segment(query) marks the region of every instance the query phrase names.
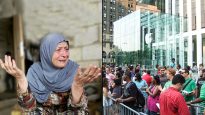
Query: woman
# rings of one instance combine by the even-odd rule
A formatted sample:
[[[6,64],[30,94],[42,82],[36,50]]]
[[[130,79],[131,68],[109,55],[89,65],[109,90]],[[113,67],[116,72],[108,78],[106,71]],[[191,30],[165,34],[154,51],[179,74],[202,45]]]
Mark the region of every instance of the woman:
[[[152,78],[154,78],[152,82],[152,86],[151,87],[146,89],[146,91],[148,94],[149,95],[147,101],[148,115],[157,115],[159,111],[159,109],[156,104],[159,103],[159,98],[160,94],[161,90],[160,92],[161,87],[160,83],[160,79],[158,75],[157,75]]]
[[[121,97],[122,93],[121,83],[121,79],[115,79],[113,83],[112,84],[113,91],[111,95],[113,99],[114,98],[115,99]]]
[[[111,112],[112,108],[111,110],[112,101],[109,97],[108,81],[108,79],[104,77],[103,80],[103,109],[104,113],[103,111],[104,115],[107,115]]]
[[[161,91],[164,91],[169,88],[172,84],[172,80],[176,73],[176,70],[173,68],[168,68],[166,72],[167,78],[168,80],[165,84],[163,88],[164,89],[159,90]]]
[[[83,92],[84,92],[83,86],[87,83],[91,82],[97,78],[98,78],[101,73],[99,68],[93,66],[88,68],[82,73],[77,63],[69,59],[69,42],[65,40],[64,36],[60,34],[56,33],[50,33],[45,36],[42,41],[40,47],[40,62],[34,63],[29,69],[26,76],[25,76],[24,72],[17,67],[15,61],[9,56],[5,55],[5,61],[0,60],[1,67],[14,77],[16,78],[17,84],[18,102],[21,107],[24,114],[41,114],[45,115],[62,114],[88,114],[87,109],[87,99]]]
[[[135,73],[135,81],[134,82],[138,88],[138,90],[139,88],[145,98],[146,100],[147,98],[147,93],[145,91],[148,87],[148,86],[145,80],[143,80],[140,74],[141,73],[137,73],[136,75]]]

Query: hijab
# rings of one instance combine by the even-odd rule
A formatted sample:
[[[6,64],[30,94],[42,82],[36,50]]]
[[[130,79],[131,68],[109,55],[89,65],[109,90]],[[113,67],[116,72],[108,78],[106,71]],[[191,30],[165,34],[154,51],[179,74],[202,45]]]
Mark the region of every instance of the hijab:
[[[79,65],[75,62],[71,60],[68,61],[67,65],[63,68],[56,68],[52,63],[52,56],[57,47],[57,45],[61,42],[69,42],[65,40],[64,36],[58,33],[51,33],[49,34],[48,34],[42,39],[40,47],[40,62],[37,62],[32,65],[29,69],[27,73],[27,77],[28,83],[30,89],[37,101],[41,103],[46,102],[49,96],[52,92],[64,92],[70,90],[71,86],[72,83],[77,72],[78,67]]]

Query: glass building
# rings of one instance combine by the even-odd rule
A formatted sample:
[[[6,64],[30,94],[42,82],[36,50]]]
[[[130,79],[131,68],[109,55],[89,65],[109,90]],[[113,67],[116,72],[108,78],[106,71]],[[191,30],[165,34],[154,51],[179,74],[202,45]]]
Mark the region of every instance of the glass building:
[[[140,64],[153,68],[156,64],[169,66],[171,63],[171,59],[175,57],[177,63],[181,64],[183,66],[187,65],[187,39],[184,38],[185,34],[183,31],[188,29],[183,25],[187,25],[187,18],[169,14],[164,13],[160,13],[160,11],[156,9],[152,8],[149,11],[149,8],[143,9],[145,8],[139,8],[138,10],[130,14],[115,22],[114,23],[114,44],[116,47],[116,54],[124,52],[124,55],[132,55],[133,59],[129,63],[123,62],[119,64],[116,58],[118,65],[125,64]],[[147,6],[152,7],[154,6]]]

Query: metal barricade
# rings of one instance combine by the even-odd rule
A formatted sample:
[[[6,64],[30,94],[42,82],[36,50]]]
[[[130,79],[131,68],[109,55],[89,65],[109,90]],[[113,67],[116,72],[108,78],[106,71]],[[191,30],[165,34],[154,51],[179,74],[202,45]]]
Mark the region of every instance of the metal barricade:
[[[202,106],[198,104],[189,104],[188,106],[191,113],[191,115],[205,115],[203,113],[205,108]]]
[[[122,103],[117,103],[116,104],[115,99],[111,98],[113,100],[113,104],[111,106],[103,107],[103,115],[148,115],[142,112],[140,112],[144,110],[144,108],[143,108],[135,110],[129,107]]]

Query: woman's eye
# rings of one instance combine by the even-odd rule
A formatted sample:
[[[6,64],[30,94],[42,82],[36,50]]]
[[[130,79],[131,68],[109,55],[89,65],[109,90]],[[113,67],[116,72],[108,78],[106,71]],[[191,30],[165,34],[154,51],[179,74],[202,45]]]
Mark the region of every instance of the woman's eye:
[[[57,52],[61,51],[59,50],[61,49],[56,49]]]

